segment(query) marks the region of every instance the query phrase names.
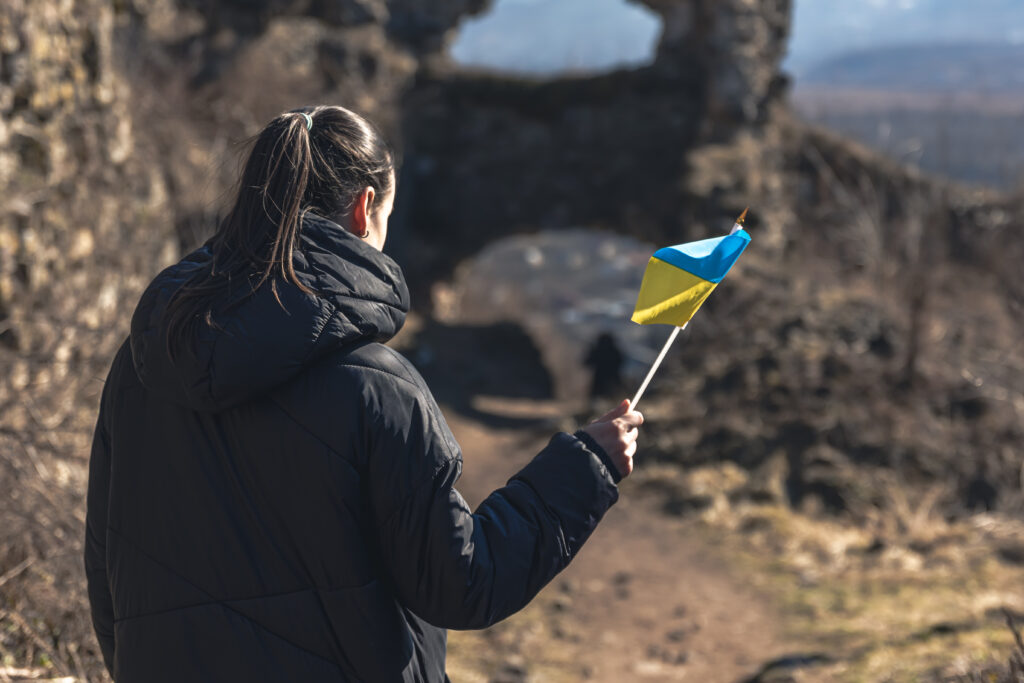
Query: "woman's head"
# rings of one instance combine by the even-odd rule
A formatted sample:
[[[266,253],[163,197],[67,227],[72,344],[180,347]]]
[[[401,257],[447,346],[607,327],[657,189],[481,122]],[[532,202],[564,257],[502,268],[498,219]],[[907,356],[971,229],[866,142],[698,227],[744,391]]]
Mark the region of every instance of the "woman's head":
[[[303,213],[310,211],[338,222],[355,233],[368,239],[378,248],[383,246],[383,235],[373,232],[364,236],[364,228],[382,227],[386,233],[386,215],[380,217],[381,209],[389,212],[394,190],[394,154],[377,130],[361,116],[339,106],[317,106],[290,111],[276,117],[256,137],[243,171],[234,205],[220,227],[212,242],[216,258],[219,245],[233,252],[239,249],[252,265],[267,267],[263,281],[273,275],[274,267],[281,266],[280,275],[292,280],[291,255],[296,243]],[[383,217],[383,226],[377,225]]]
[[[298,243],[303,214],[310,211],[334,221],[379,250],[383,247],[395,189],[395,155],[374,126],[357,114],[340,106],[317,106],[293,110],[277,116],[254,139],[240,179],[234,203],[208,244],[213,258],[178,291],[169,309],[168,346],[172,353],[199,312],[209,324],[211,295],[245,276],[256,276],[248,281],[256,289],[268,282],[276,297],[278,281],[290,283],[309,293],[313,293],[295,275],[292,261],[294,249]]]

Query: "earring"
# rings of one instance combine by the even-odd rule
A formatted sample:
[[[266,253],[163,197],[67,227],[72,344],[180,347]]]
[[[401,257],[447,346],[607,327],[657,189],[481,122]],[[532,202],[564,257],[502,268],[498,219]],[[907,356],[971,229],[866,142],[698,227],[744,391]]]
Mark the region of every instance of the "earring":
[[[358,238],[359,237],[363,239],[367,238],[369,234],[369,231],[367,227],[361,234],[358,234]]]

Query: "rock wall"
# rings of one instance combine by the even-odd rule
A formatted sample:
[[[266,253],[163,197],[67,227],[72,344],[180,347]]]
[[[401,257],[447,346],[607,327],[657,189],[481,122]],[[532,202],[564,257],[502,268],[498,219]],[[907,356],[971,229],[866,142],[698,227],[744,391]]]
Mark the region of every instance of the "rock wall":
[[[116,27],[123,18],[107,0],[5,0],[0,6],[0,401],[0,572],[6,577],[0,584],[0,642],[6,666],[47,665],[34,674],[56,673],[101,681],[99,652],[91,633],[80,559],[87,459],[98,397],[110,358],[122,338],[139,290],[158,267],[176,256],[177,245],[160,210],[165,191],[161,172],[137,156],[139,144],[130,88],[117,66]]]
[[[60,2],[11,0],[0,7],[0,185],[4,188],[0,201],[0,358],[5,370],[0,376],[0,414],[6,426],[19,430],[29,425],[25,392],[37,386],[80,389],[73,378],[96,371],[108,359],[115,341],[107,336],[113,327],[123,332],[124,307],[130,305],[141,280],[160,262],[174,257],[175,247],[151,212],[163,193],[160,175],[135,159],[135,130],[127,84],[116,68],[114,38],[117,16],[110,3],[99,0]],[[71,419],[66,394],[56,391],[43,413]]]
[[[438,51],[460,15],[483,8],[482,0],[456,0],[442,4],[400,0],[351,0],[347,2],[206,2],[163,0],[11,0],[0,7],[0,207],[0,359],[8,370],[0,383],[0,411],[15,430],[27,425],[17,406],[19,392],[33,384],[70,381],[86,365],[97,375],[112,353],[140,289],[158,268],[209,234],[234,180],[235,167],[229,162],[237,145],[279,111],[311,102],[337,101],[366,113],[399,139],[397,108],[421,61]]]
[[[486,1],[348,0],[341,2],[286,0],[199,2],[195,0],[11,0],[0,7],[0,211],[0,359],[6,371],[0,379],[0,415],[13,433],[29,427],[31,421],[19,398],[31,386],[48,385],[53,410],[70,417],[83,391],[94,401],[98,386],[85,391],[76,378],[101,376],[122,334],[140,289],[157,270],[208,235],[230,193],[237,169],[231,162],[241,143],[279,111],[312,102],[340,102],[372,117],[394,140],[401,141],[400,103],[422,65],[438,57],[460,17],[484,9]]]

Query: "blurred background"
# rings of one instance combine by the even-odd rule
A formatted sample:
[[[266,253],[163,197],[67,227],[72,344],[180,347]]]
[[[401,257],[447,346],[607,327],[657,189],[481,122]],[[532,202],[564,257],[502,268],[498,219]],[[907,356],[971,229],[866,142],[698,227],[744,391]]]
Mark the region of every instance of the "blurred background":
[[[107,681],[90,627],[81,561],[88,451],[103,379],[144,285],[211,233],[230,196],[245,141],[280,111],[309,103],[341,103],[372,118],[401,151],[402,165],[388,248],[410,279],[414,310],[394,345],[413,360],[427,378],[465,451],[464,495],[474,503],[507,479],[558,429],[571,429],[635,389],[670,329],[628,323],[645,263],[655,247],[722,234],[748,204],[753,244],[680,339],[644,400],[645,425],[635,474],[623,483],[621,499],[573,565],[521,613],[485,632],[452,633],[448,669],[454,681],[818,681],[1021,680],[1024,654],[1011,623],[1024,617],[1024,228],[1024,6],[1015,0],[873,0],[855,3],[787,0],[3,0],[0,20],[0,680]]]

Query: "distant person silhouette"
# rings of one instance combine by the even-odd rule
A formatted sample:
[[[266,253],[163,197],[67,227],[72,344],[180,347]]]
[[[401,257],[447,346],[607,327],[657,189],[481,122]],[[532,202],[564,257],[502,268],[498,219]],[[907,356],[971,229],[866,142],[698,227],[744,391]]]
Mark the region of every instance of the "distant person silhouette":
[[[603,332],[594,340],[583,363],[592,369],[592,376],[590,388],[590,400],[620,396],[623,386],[621,371],[624,357],[612,335],[607,332]]]
[[[974,475],[967,486],[966,495],[966,506],[968,510],[989,512],[995,509],[999,492],[990,480],[987,463],[981,460],[978,464]]]

